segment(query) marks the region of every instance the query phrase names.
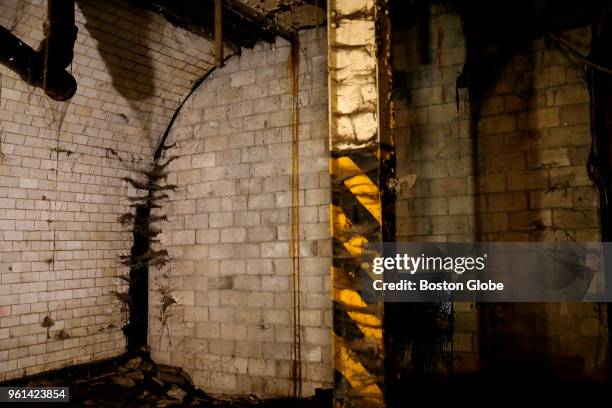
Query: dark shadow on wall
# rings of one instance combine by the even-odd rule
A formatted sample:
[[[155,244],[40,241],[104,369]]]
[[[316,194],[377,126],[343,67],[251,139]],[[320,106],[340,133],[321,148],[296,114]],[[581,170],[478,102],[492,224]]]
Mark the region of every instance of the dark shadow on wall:
[[[482,25],[490,21],[474,11],[462,10],[467,47],[467,61],[457,83],[469,92],[474,188],[474,237],[476,241],[492,242],[496,241],[511,242],[563,241],[575,239],[571,232],[556,228],[555,215],[562,210],[552,203],[555,195],[569,193],[556,191],[560,185],[569,187],[569,179],[555,181],[554,172],[558,165],[546,162],[539,144],[553,137],[549,127],[560,127],[559,123],[546,123],[541,113],[550,108],[542,84],[542,76],[557,50],[550,45],[532,49],[532,41],[541,37],[541,21],[536,17],[526,18],[522,37],[507,37],[505,27],[511,27],[518,18],[508,11],[506,20],[498,18],[496,27]],[[580,308],[554,303],[486,303],[477,305],[479,313],[479,347],[481,372],[503,380],[520,377],[524,380],[548,378],[585,379],[585,356],[590,356],[591,350],[575,346],[568,340],[573,338],[567,333],[578,329],[582,317]],[[508,183],[501,192],[495,185],[495,180],[502,178]],[[500,44],[497,52],[485,52],[492,47],[486,40]],[[508,212],[507,228],[500,227],[503,222],[504,212]],[[585,157],[571,164],[575,166],[584,165]],[[536,16],[536,10],[520,13],[526,16]],[[510,186],[510,179],[515,185],[520,177],[524,186]],[[497,111],[496,104],[503,99],[503,110]],[[522,4],[526,10],[530,4]],[[550,72],[548,81],[553,82]],[[536,76],[540,77],[537,85]]]
[[[491,117],[503,117],[516,123],[516,115],[521,111],[528,111],[537,107],[534,80],[534,53],[527,51],[530,33],[520,40],[500,38],[498,42],[504,44],[501,52],[485,55],[484,51],[489,46],[483,43],[475,28],[492,31],[491,27],[482,27],[481,21],[486,21],[475,13],[467,13],[463,10],[463,24],[467,46],[466,63],[457,85],[465,88],[469,99],[472,170],[474,196],[473,221],[474,240],[478,242],[501,241],[529,241],[528,225],[524,225],[524,230],[514,231],[502,231],[497,228],[499,217],[505,216],[490,205],[498,191],[491,181],[498,177],[507,178],[510,172],[527,170],[525,152],[520,146],[529,146],[530,132],[508,127],[505,134],[499,124],[492,131],[486,127]],[[549,319],[546,304],[480,303],[477,307],[479,319],[479,331],[478,340],[481,372],[501,378],[515,378],[519,372],[523,378],[549,378],[551,374],[551,354],[559,353],[548,331]],[[527,192],[522,191],[506,198],[505,209],[511,211],[515,204],[519,210],[523,200],[530,205]],[[512,55],[526,54],[525,62],[518,72],[512,65]],[[515,98],[518,106],[515,112],[508,111],[508,98]],[[500,113],[491,108],[497,100],[502,101],[504,108]]]
[[[392,11],[393,25],[394,102],[398,161],[397,171],[403,197],[398,200],[398,241],[463,240],[486,242],[564,241],[580,227],[574,224],[559,229],[548,214],[573,213],[577,203],[565,198],[563,188],[584,167],[588,152],[581,146],[569,147],[569,164],[552,162],[543,154],[551,140],[574,125],[573,137],[588,131],[588,113],[576,114],[576,122],[546,123],[545,109],[558,106],[547,100],[546,88],[579,85],[580,64],[570,65],[555,46],[542,41],[541,25],[524,17],[535,14],[531,2],[520,1],[524,9],[480,15],[470,10],[467,23],[474,25],[459,37],[466,42],[453,41],[455,25],[432,20],[429,39],[430,59],[423,58],[423,37],[416,22],[404,16],[416,15],[416,10]],[[597,358],[598,347],[581,339],[579,333],[582,322],[590,316],[597,316],[591,304],[524,303],[478,304],[476,310],[456,309],[449,323],[453,335],[452,363],[425,366],[416,358],[428,357],[446,363],[445,348],[432,349],[433,344],[444,344],[443,319],[435,319],[428,310],[419,310],[411,305],[398,305],[396,310],[385,307],[385,313],[395,313],[402,326],[385,328],[385,335],[395,335],[396,348],[386,351],[388,358],[396,361],[385,383],[389,407],[404,407],[407,388],[419,389],[427,381],[439,386],[441,378],[454,381],[465,373],[474,373],[474,380],[481,384],[490,381],[507,385],[552,383],[561,379],[584,381],[597,374],[591,362]],[[454,74],[454,65],[442,48],[467,47],[468,61],[456,83],[446,78]],[[432,190],[432,182],[436,178],[462,181],[456,192]],[[574,18],[569,26],[561,16],[554,19],[559,25],[550,29],[558,32],[584,26],[583,20]],[[551,72],[543,72],[544,66],[568,73],[573,80],[554,84]],[[450,15],[458,18],[459,10],[449,7],[432,10],[431,16]],[[448,108],[432,122],[430,106],[443,104]],[[429,404],[439,405],[444,396],[425,394]],[[471,335],[468,347],[459,342],[463,333]],[[447,214],[466,216],[465,225]],[[523,21],[523,32],[516,34],[516,21]],[[555,194],[566,204],[552,204]],[[505,7],[516,8],[519,2],[505,2]],[[499,10],[502,3],[494,2],[489,6]],[[433,87],[444,87],[440,96]],[[449,221],[433,224],[432,218]],[[451,200],[457,206],[450,212]],[[409,7],[407,2],[396,3],[404,7]],[[583,184],[568,186],[575,189]]]
[[[424,144],[419,144],[416,130],[410,128],[419,122],[417,111],[424,107],[417,101],[423,97],[414,92],[423,83],[442,76],[436,64],[436,50],[432,43],[432,28],[430,20],[430,2],[426,0],[411,2],[398,0],[390,3],[391,25],[393,29],[392,37],[394,125],[394,136],[396,140],[397,162],[397,179],[401,185],[396,204],[397,211],[396,240],[401,242],[422,240],[422,236],[428,234],[426,226],[412,237],[410,232],[421,229],[413,215],[411,205],[415,196],[422,200],[427,195],[427,178],[414,163],[418,157],[426,157],[427,153]],[[384,329],[385,349],[385,403],[390,408],[406,407],[407,390],[415,390],[427,383],[435,382],[450,364],[448,352],[453,333],[453,321],[450,305],[444,302],[399,303],[386,302],[385,307]],[[438,407],[439,400],[433,397],[429,402]],[[408,399],[413,402],[413,392]],[[420,195],[416,190],[423,190]],[[421,72],[422,67],[427,73]]]
[[[150,11],[132,5],[127,2],[119,2],[114,0],[104,1],[104,10],[98,7],[99,2],[92,0],[77,0],[77,5],[85,17],[85,27],[97,43],[97,47],[111,77],[113,86],[122,96],[131,101],[139,101],[147,99],[155,94],[155,86],[153,80],[154,70],[150,51],[146,46],[148,40],[149,24],[151,17]],[[123,26],[118,24],[120,20],[130,24]]]
[[[85,17],[85,30],[95,39],[97,48],[104,63],[106,72],[110,74],[113,88],[126,99],[131,109],[130,113],[136,115],[136,119],[143,121],[143,131],[131,136],[136,138],[146,136],[148,112],[140,102],[155,96],[153,59],[147,46],[151,32],[150,24],[151,12],[126,3],[113,0],[103,2],[103,11],[94,0],[77,0],[77,6]],[[122,292],[116,296],[127,295],[126,302],[129,315],[128,322],[123,328],[127,343],[127,351],[129,355],[136,355],[147,345],[149,306],[148,299],[149,291],[148,284],[150,256],[158,253],[150,250],[150,242],[154,232],[149,233],[149,216],[153,201],[149,200],[146,205],[139,202],[135,204],[134,216],[131,211],[119,219],[132,220],[133,244],[130,255],[123,258],[121,263],[131,268],[127,280],[129,284],[127,293]],[[121,114],[127,124],[133,119]],[[140,185],[132,183],[133,187],[143,189]],[[128,222],[117,220],[124,224],[129,225]]]

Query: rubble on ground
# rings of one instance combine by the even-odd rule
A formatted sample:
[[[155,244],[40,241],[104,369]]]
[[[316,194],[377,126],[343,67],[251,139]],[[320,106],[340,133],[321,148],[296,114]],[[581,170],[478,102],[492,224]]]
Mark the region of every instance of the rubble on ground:
[[[264,408],[332,408],[332,390],[318,392],[314,397],[306,398],[260,399],[254,396],[219,399],[211,396],[194,386],[189,376],[180,368],[154,363],[146,356],[137,356],[107,372],[98,373],[93,377],[81,379],[71,377],[69,385],[60,378],[40,377],[22,385],[51,387],[70,385],[70,406],[81,407],[100,407],[151,408],[180,407],[249,408],[253,407]]]

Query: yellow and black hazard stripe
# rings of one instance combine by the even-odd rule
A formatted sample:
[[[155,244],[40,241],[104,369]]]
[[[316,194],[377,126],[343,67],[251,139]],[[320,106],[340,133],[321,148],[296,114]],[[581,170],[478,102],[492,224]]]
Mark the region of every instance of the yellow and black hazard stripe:
[[[379,302],[367,304],[364,294],[365,285],[371,286],[372,278],[368,267],[362,261],[368,242],[381,242],[382,209],[379,183],[380,177],[380,162],[378,148],[371,147],[331,153],[331,167],[332,183],[331,226],[333,244],[333,258],[332,271],[334,332],[333,339],[336,407],[383,407],[384,362],[384,352],[382,330],[382,306]]]

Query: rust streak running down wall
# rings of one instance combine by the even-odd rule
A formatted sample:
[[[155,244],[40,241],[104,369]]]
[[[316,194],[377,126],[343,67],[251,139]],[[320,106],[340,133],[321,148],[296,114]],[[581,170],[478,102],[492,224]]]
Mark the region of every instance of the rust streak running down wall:
[[[293,355],[292,378],[293,384],[292,395],[296,397],[302,395],[302,358],[301,345],[302,341],[301,324],[300,255],[299,213],[300,199],[299,146],[299,77],[300,57],[299,38],[297,34],[291,38],[288,63],[291,91],[291,179],[290,183],[291,191],[290,249],[289,254],[291,262],[291,273],[293,322]]]

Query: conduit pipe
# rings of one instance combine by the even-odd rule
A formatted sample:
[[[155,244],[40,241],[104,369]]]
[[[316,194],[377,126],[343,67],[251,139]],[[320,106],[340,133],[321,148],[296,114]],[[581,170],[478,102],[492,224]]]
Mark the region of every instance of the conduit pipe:
[[[69,99],[75,94],[77,87],[76,79],[66,70],[73,60],[73,50],[78,30],[75,24],[75,0],[47,0],[47,20],[43,23],[44,35],[37,52],[18,38],[5,28],[0,26],[0,63],[17,73],[22,79],[32,86],[41,87],[50,98],[60,101],[65,101]]]

